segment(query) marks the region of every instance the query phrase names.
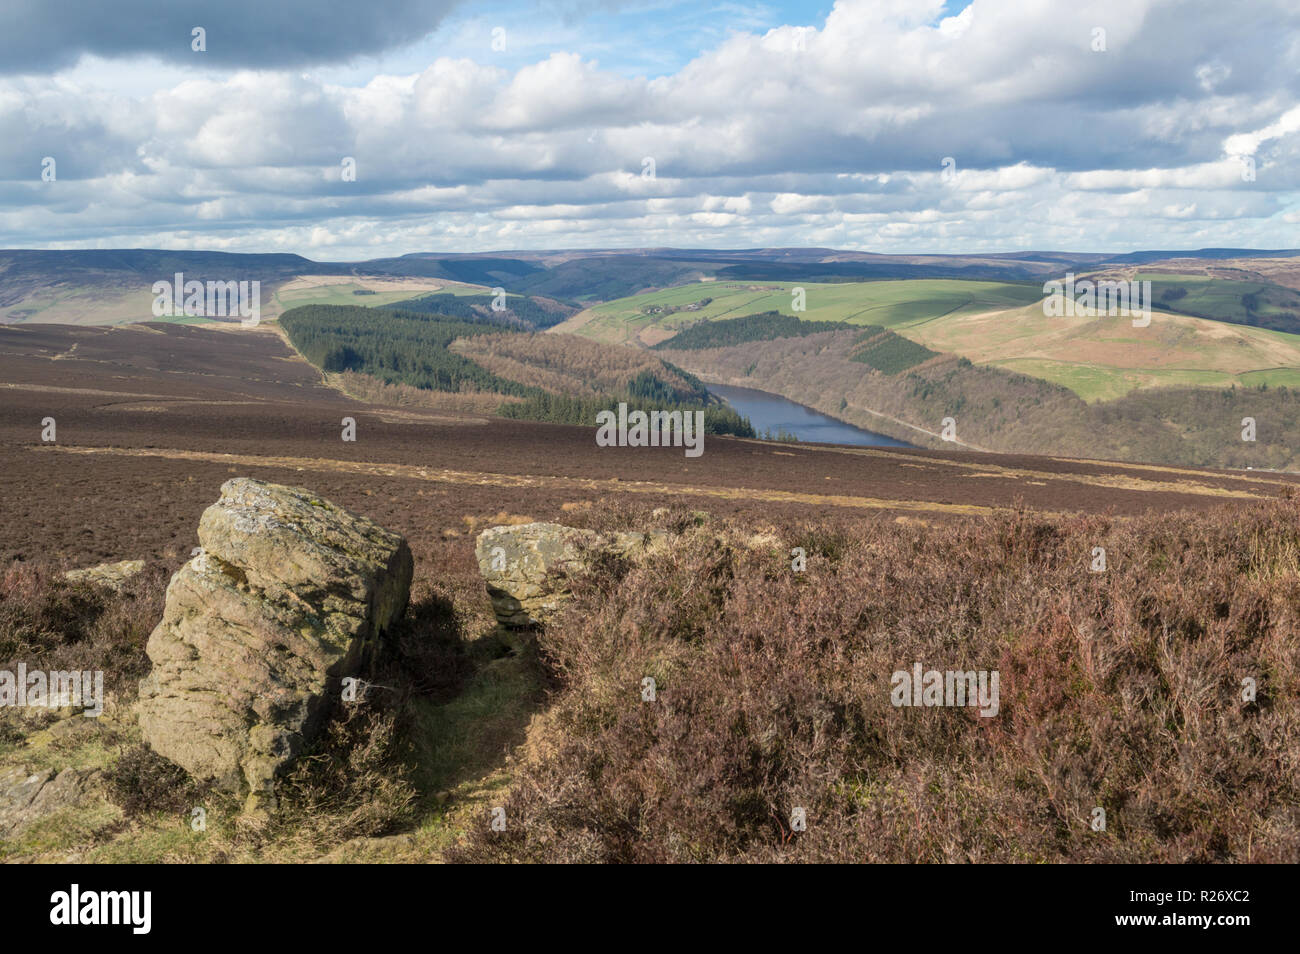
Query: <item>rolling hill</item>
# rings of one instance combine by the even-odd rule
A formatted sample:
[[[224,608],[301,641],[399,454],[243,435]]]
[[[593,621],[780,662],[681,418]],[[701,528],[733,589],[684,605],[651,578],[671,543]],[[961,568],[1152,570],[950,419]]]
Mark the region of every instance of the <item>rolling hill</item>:
[[[920,280],[821,283],[811,282],[702,282],[621,299],[588,308],[557,327],[556,331],[576,333],[601,341],[649,346],[667,339],[678,330],[698,322],[772,311],[813,321],[837,321],[894,328],[905,327],[946,315],[1009,309],[1041,300],[1041,283],[1020,283],[926,279]],[[806,309],[794,311],[795,289],[804,289]]]
[[[931,349],[965,356],[977,364],[993,365],[1063,385],[1090,402],[1117,398],[1136,390],[1165,387],[1300,386],[1300,336],[1156,310],[1148,327],[1135,328],[1128,317],[1048,318],[1038,304],[1014,309],[947,315],[900,329],[904,335]]]
[[[708,392],[699,380],[655,356],[569,336],[555,336],[510,329],[495,319],[468,310],[460,315],[336,305],[309,305],[293,309],[281,316],[280,325],[295,350],[327,375],[360,376],[367,391],[395,387],[462,396],[481,409],[483,400],[496,396],[496,413],[507,417],[595,426],[596,413],[627,402],[642,410],[703,410],[706,432],[754,436],[749,423]]]
[[[953,354],[907,353],[905,346],[921,347],[894,332],[843,324],[836,330],[746,340],[720,347],[674,349],[670,339],[655,351],[706,382],[753,388],[773,393],[854,425],[923,447],[959,446],[964,449],[1194,466],[1288,470],[1300,470],[1300,391],[1285,387],[1194,387],[1142,389],[1122,397],[1089,403],[1062,385],[991,364],[981,365]],[[1254,440],[1243,440],[1243,419],[1255,421]],[[950,439],[944,437],[945,421],[956,427]],[[752,319],[721,320],[723,325]]]
[[[1030,285],[1071,269],[1077,273],[1109,269],[1152,271],[1243,280],[1300,291],[1300,252],[1289,250],[1208,249],[1197,252],[1141,252],[1120,254],[1040,251],[979,254],[886,254],[826,248],[691,249],[637,248],[475,253],[425,252],[353,262],[319,262],[297,255],[139,249],[43,250],[0,250],[0,323],[116,324],[155,319],[148,307],[150,285],[179,271],[196,280],[257,280],[263,283],[263,314],[272,315],[299,304],[347,304],[347,294],[373,292],[379,296],[366,304],[383,304],[447,288],[505,289],[508,293],[589,305],[705,281],[746,285],[857,284],[904,280],[976,281]],[[1274,307],[1289,308],[1271,291],[1254,311],[1267,322]],[[936,304],[950,299],[940,288]],[[759,311],[780,305],[772,302],[753,309]]]
[[[888,328],[932,351],[948,353],[1064,386],[1088,402],[1113,399],[1146,388],[1300,386],[1300,336],[1260,326],[1241,311],[1241,298],[1274,301],[1273,319],[1280,322],[1282,293],[1300,298],[1300,293],[1265,283],[1171,275],[1152,289],[1162,307],[1161,291],[1191,286],[1193,292],[1175,298],[1182,311],[1155,310],[1151,326],[1136,329],[1127,317],[1045,317],[1040,284],[979,282],[938,279],[825,284],[702,282],[592,306],[557,326],[556,330],[613,343],[674,348],[674,337],[700,325],[762,312],[796,316],[808,322],[839,322]],[[805,288],[807,309],[796,314],[792,308],[792,289]],[[1260,289],[1276,289],[1271,298]]]

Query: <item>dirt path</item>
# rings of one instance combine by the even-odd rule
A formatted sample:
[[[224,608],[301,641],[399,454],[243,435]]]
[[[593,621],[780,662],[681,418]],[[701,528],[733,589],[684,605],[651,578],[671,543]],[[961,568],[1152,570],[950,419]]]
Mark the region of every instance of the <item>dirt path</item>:
[[[54,446],[30,448],[35,452],[141,457],[270,468],[288,468],[305,471],[345,473],[417,480],[448,484],[508,487],[539,487],[589,492],[692,496],[855,508],[969,515],[986,514],[1009,509],[990,506],[902,500],[846,495],[817,494],[741,487],[709,487],[629,480],[506,474],[439,469],[400,464],[362,462],[315,458],[226,454],[163,448],[133,449],[113,447]]]

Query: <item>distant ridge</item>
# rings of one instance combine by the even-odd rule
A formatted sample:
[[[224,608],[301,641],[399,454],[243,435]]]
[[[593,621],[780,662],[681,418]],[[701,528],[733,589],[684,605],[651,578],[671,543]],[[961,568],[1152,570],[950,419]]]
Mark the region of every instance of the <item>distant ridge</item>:
[[[1163,261],[1202,262],[1300,257],[1300,249],[1207,248],[1196,250],[1150,250],[1122,253],[1037,250],[971,254],[889,254],[827,248],[679,249],[589,249],[455,253],[415,252],[405,255],[350,262],[316,261],[294,253],[263,253],[135,248],[71,250],[0,249],[0,322],[28,320],[41,311],[40,303],[74,294],[90,308],[99,292],[118,296],[147,293],[154,281],[169,280],[178,271],[197,281],[260,280],[265,293],[299,276],[340,275],[382,279],[397,278],[440,280],[507,290],[511,294],[543,297],[577,307],[703,280],[751,282],[855,282],[900,279],[959,279],[1035,283],[1064,274]]]
[[[25,268],[54,265],[107,270],[153,270],[177,263],[196,265],[246,265],[330,275],[342,270],[362,273],[426,276],[433,263],[481,263],[527,274],[544,268],[537,262],[620,257],[733,264],[752,262],[815,264],[948,262],[955,263],[1003,262],[1100,264],[1115,263],[1140,263],[1169,259],[1211,259],[1300,257],[1300,249],[1263,249],[1210,247],[1192,250],[1145,250],[1123,253],[1040,250],[975,253],[887,253],[819,248],[689,249],[661,248],[602,249],[573,249],[546,251],[510,250],[479,252],[421,252],[357,261],[317,261],[295,253],[255,253],[137,248],[109,249],[0,249],[0,268]]]

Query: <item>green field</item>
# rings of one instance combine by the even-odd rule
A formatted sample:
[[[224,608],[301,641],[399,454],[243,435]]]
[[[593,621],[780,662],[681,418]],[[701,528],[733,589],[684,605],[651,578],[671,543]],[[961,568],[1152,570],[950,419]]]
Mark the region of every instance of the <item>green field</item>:
[[[1124,396],[1135,390],[1154,388],[1199,387],[1256,387],[1262,385],[1300,389],[1300,368],[1277,368],[1233,374],[1214,370],[1179,369],[1157,370],[1108,367],[1042,359],[1023,358],[992,362],[995,366],[1056,383],[1068,388],[1090,402],[1113,400]]]
[[[1151,326],[1136,329],[1127,317],[1053,318],[1043,315],[1041,285],[961,280],[911,280],[852,283],[702,282],[612,301],[586,310],[555,328],[605,342],[649,346],[670,340],[679,329],[704,321],[726,320],[771,311],[793,316],[791,288],[804,287],[807,308],[796,316],[806,321],[839,321],[887,328],[935,352],[953,354],[1062,385],[1090,402],[1113,400],[1136,390],[1171,387],[1300,386],[1300,335],[1228,320],[1246,295],[1257,319],[1268,306],[1273,285],[1147,272],[1138,278],[1153,281],[1153,295],[1176,288],[1172,309],[1205,311],[1206,318],[1156,309]],[[694,305],[696,309],[646,314],[653,310]]]
[[[947,316],[903,330],[905,335],[934,350],[965,356],[975,363],[1001,367],[1068,387],[1089,403],[1119,398],[1134,390],[1161,387],[1214,387],[1300,384],[1300,335],[1155,310],[1149,327],[1133,328],[1131,318],[1102,316],[1073,318],[1046,317],[1037,305],[992,314]]]
[[[1299,330],[1297,317],[1300,313],[1300,292],[1279,285],[1172,273],[1138,272],[1137,281],[1152,281],[1152,294],[1157,307],[1166,307],[1174,311],[1222,321],[1274,328],[1293,332]]]
[[[891,328],[907,327],[942,316],[1015,308],[1042,299],[1041,284],[938,279],[844,283],[786,282],[701,282],[620,299],[590,308],[556,328],[606,342],[653,344],[683,326],[702,320],[739,317],[770,310],[812,321],[840,321]],[[646,314],[643,309],[667,306],[681,308],[708,298],[713,300],[695,310],[682,310],[667,314]],[[805,289],[806,310],[794,312],[792,288]]]
[[[271,314],[278,314],[289,309],[311,304],[352,305],[375,307],[413,299],[436,292],[458,295],[479,295],[485,293],[485,289],[473,286],[449,285],[441,288],[426,282],[419,286],[407,287],[394,290],[377,290],[372,294],[355,294],[367,289],[367,284],[359,281],[339,284],[322,284],[311,287],[283,286],[272,295]]]

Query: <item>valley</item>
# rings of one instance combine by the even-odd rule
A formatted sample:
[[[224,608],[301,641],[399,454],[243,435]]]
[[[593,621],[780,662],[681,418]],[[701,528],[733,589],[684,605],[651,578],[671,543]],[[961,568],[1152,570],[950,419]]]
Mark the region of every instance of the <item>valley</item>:
[[[1279,614],[1248,649],[1276,670],[1295,556],[1296,434],[1292,335],[1261,326],[1158,311],[1150,329],[1102,318],[1044,332],[1036,286],[1009,279],[916,278],[796,283],[764,277],[762,259],[706,267],[757,273],[744,283],[657,261],[632,274],[687,277],[692,283],[596,305],[459,279],[525,280],[551,289],[580,272],[615,287],[620,262],[588,258],[398,263],[437,276],[308,274],[273,281],[260,325],[196,318],[99,324],[21,321],[0,325],[0,657],[105,670],[104,721],[0,718],[0,774],[87,782],[75,806],[20,820],[0,842],[3,861],[446,861],[776,859],[789,850],[769,838],[768,802],[786,797],[783,780],[733,781],[764,737],[802,737],[825,701],[867,712],[911,752],[961,745],[962,764],[983,764],[977,727],[953,722],[952,738],[918,737],[869,691],[897,654],[936,659],[960,643],[1004,667],[1003,719],[1065,709],[1076,719],[1153,680],[1147,641],[1175,627],[1204,625],[1204,598],[1228,607],[1229,622],[1209,622],[1218,642],[1263,599]],[[374,672],[394,696],[339,715],[277,788],[274,814],[254,817],[232,794],[203,788],[148,746],[134,711],[170,580],[191,564],[217,491],[234,478],[299,488],[401,536],[414,560],[409,607]],[[913,800],[927,812],[949,812],[948,791],[987,813],[1010,797],[1026,801],[1000,832],[1007,848],[964,842],[971,857],[1132,860],[1155,840],[1165,858],[1220,851],[1194,819],[1171,840],[1134,814],[1135,834],[1099,849],[1070,827],[1079,808],[1017,778],[1025,743],[998,741],[979,788],[952,777]],[[671,549],[637,563],[606,557],[572,579],[572,611],[526,636],[503,631],[483,575],[479,535],[486,531],[670,536]],[[814,796],[829,830],[800,843],[800,858],[954,859],[950,848],[913,842],[911,822],[863,821],[861,805],[885,811],[895,795],[861,795],[860,764],[905,789],[920,763],[879,758],[861,733],[844,734],[855,755],[779,760]],[[1067,700],[1040,700],[1033,667],[1075,665],[1048,624],[1094,604],[1116,606],[1106,640],[1135,640],[1107,679]],[[702,410],[708,425],[700,457],[673,447],[600,446],[594,416],[616,405]],[[664,779],[702,805],[712,789],[751,793],[736,833],[719,838],[678,812],[642,768],[645,746],[665,746]],[[570,805],[556,780],[607,774],[635,796],[651,820],[645,834],[606,824],[610,793],[592,789]],[[1177,761],[1151,714],[1141,736],[1109,739],[1124,764],[1141,757],[1179,798]],[[645,723],[633,686],[649,671],[667,699],[688,699],[706,718],[675,729],[671,708]],[[1179,635],[1171,680],[1223,680],[1190,636]],[[1232,852],[1274,859],[1288,852],[1287,832],[1257,842],[1248,826],[1232,829]],[[96,565],[140,567],[118,590],[62,576]],[[481,819],[503,802],[522,825],[515,839],[485,839]],[[209,832],[191,839],[175,814],[202,799]],[[1138,799],[1130,770],[1107,767],[1107,788]],[[663,829],[693,830],[694,849],[663,849]],[[1265,798],[1284,801],[1289,783],[1263,767]],[[1096,368],[1096,380],[1067,380],[1050,363]],[[1086,570],[1100,545],[1116,569],[1104,578]],[[1029,758],[1065,772],[1065,755],[1032,748]],[[1257,441],[1239,441],[1242,414],[1258,418]],[[751,696],[753,684],[784,685],[782,699]],[[755,722],[738,736],[728,729],[742,710]],[[790,313],[795,288],[803,288],[808,310]]]
[[[986,865],[958,898],[962,909],[1013,910],[1017,937],[1174,937],[1156,926],[1208,930],[1223,944],[1288,920],[1268,866],[1300,863],[1300,124],[1300,5],[1294,1],[832,0],[826,3],[546,2],[201,3],[0,3],[0,801],[0,866],[12,934],[279,943],[347,943],[370,919],[339,903],[339,864],[356,864],[392,905],[429,898],[429,874],[377,865],[890,865],[884,917],[908,927],[958,919],[950,877],[924,865]],[[1197,866],[1120,885],[1106,865]]]
[[[69,566],[130,553],[158,558],[189,553],[194,520],[224,475],[248,472],[286,483],[309,481],[322,492],[408,534],[418,555],[446,545],[468,520],[504,511],[557,520],[573,508],[625,497],[651,508],[690,498],[709,509],[757,518],[840,509],[887,519],[910,514],[929,519],[1026,507],[1044,512],[1132,514],[1274,498],[1300,478],[1070,460],[1058,457],[772,443],[708,435],[703,456],[685,460],[677,449],[597,448],[592,427],[514,421],[460,411],[364,404],[325,384],[319,372],[293,353],[271,328],[215,331],[160,323],[113,329],[38,326],[0,329],[0,432],[6,506],[3,560],[23,560],[56,551]],[[57,420],[57,442],[42,443],[40,421],[47,416]],[[357,441],[341,441],[341,419],[357,419]]]

